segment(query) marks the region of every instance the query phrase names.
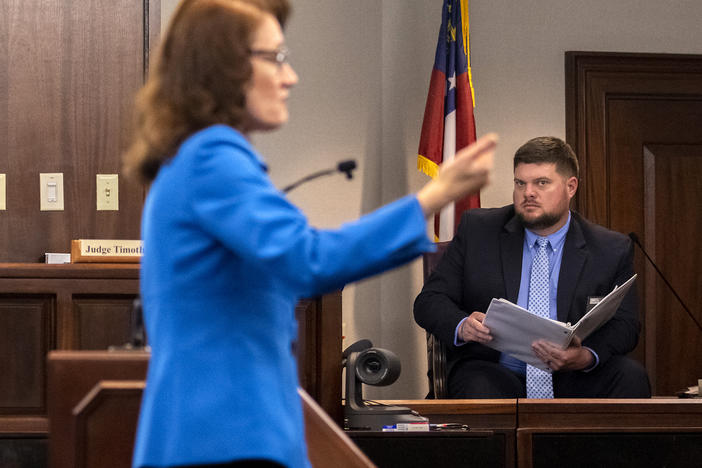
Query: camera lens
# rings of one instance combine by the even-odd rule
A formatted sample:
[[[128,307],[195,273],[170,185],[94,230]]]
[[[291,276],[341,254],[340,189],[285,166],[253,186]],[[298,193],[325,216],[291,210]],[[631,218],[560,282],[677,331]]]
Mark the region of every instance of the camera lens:
[[[365,372],[369,374],[374,374],[378,372],[382,369],[382,366],[380,362],[376,360],[369,360],[364,363],[365,365]]]
[[[401,368],[399,359],[393,352],[380,348],[370,348],[360,353],[356,362],[356,374],[360,381],[369,385],[383,386],[392,384],[399,377]]]

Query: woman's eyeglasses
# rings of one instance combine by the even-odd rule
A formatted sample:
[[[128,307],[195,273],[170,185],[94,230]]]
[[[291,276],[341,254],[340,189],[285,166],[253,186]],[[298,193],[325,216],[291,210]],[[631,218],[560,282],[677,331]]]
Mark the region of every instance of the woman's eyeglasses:
[[[251,55],[259,57],[263,59],[281,66],[289,62],[290,51],[287,47],[283,46],[273,50],[251,50]]]

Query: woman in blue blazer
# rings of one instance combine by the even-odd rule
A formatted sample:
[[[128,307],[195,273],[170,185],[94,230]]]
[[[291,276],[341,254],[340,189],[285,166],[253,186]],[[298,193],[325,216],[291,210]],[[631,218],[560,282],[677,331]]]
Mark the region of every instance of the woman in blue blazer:
[[[287,121],[286,99],[298,76],[289,65],[281,27],[289,8],[284,0],[184,0],[176,11],[148,80],[137,101],[138,128],[124,164],[151,186],[143,209],[142,230],[144,245],[141,273],[141,290],[151,358],[139,421],[133,463],[134,467],[197,466],[309,466],[306,454],[296,363],[290,347],[298,332],[293,308],[300,298],[316,296],[409,261],[434,246],[426,236],[426,217],[451,201],[484,186],[492,166],[495,136],[488,136],[462,152],[416,195],[407,196],[336,230],[316,230],[268,179],[265,162],[248,139],[250,132],[275,129]]]

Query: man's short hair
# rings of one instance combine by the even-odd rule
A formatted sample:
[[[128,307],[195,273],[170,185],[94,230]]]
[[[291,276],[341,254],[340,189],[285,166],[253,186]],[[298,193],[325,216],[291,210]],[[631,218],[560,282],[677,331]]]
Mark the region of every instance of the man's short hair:
[[[566,177],[579,177],[579,166],[576,155],[570,146],[561,139],[554,137],[538,137],[530,140],[520,147],[516,152],[514,156],[514,170],[521,163],[532,164],[555,163],[557,172]]]

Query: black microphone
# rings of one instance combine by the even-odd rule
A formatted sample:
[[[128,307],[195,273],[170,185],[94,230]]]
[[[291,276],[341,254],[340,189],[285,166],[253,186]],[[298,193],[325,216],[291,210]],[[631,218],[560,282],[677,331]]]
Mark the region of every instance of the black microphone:
[[[702,326],[695,316],[691,312],[684,302],[673,287],[669,282],[661,271],[656,264],[648,254],[639,240],[637,235],[633,232],[629,232],[629,236],[632,240],[640,249],[651,264],[670,290],[675,296],[684,309],[702,332]]]
[[[145,345],[145,329],[143,321],[143,312],[141,299],[138,297],[133,300],[131,323],[132,332],[131,341],[132,346],[136,348],[143,348]]]
[[[346,160],[348,161],[343,161],[338,164],[337,169],[338,171],[346,174],[347,179],[352,179],[353,175],[352,176],[352,171],[356,168],[356,164],[355,160]]]
[[[356,160],[347,160],[339,162],[336,168],[319,171],[306,176],[282,189],[285,194],[305,182],[323,176],[332,174],[336,172],[341,172],[346,174],[347,179],[352,179],[352,172],[356,167]]]

